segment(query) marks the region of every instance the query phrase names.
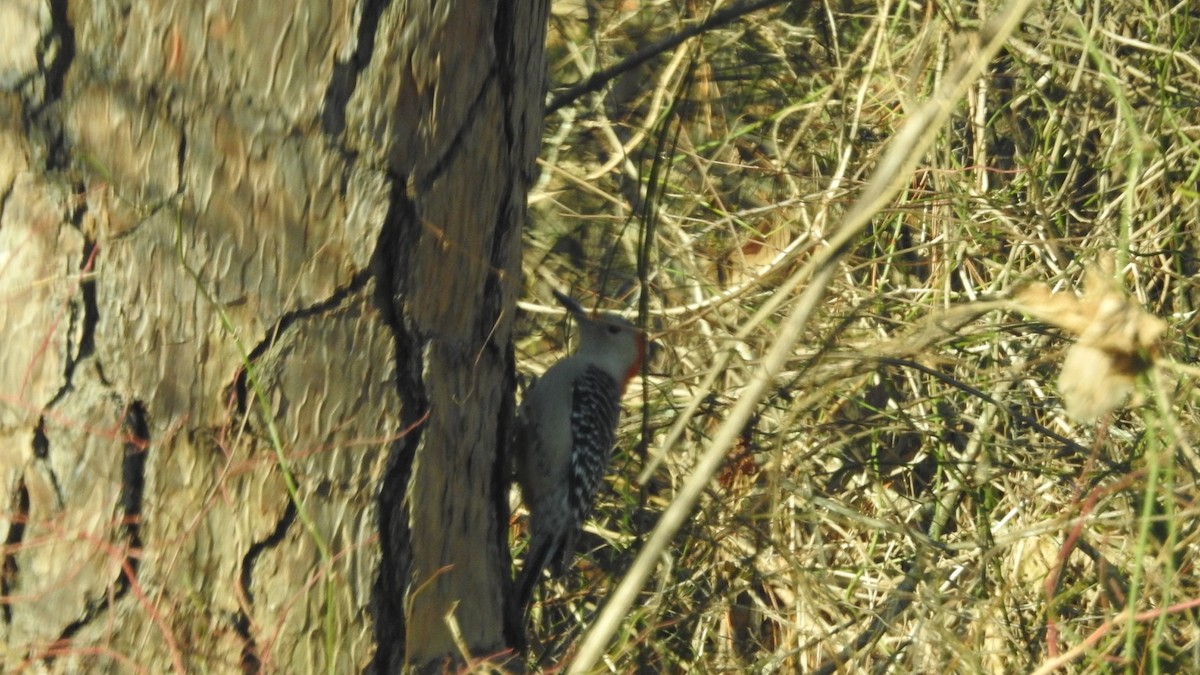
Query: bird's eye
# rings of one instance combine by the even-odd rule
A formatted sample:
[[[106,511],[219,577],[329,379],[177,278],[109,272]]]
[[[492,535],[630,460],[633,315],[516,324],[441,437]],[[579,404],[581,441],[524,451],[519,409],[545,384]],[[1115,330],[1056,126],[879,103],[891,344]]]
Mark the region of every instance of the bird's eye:
[[[615,335],[616,334],[620,332],[620,327],[615,325],[609,325],[608,330],[609,334]]]

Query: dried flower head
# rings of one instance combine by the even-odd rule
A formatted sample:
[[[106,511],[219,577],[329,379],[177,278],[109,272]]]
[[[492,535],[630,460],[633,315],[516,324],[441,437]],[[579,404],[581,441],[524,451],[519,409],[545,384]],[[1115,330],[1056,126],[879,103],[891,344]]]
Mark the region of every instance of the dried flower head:
[[[1093,421],[1121,405],[1132,391],[1136,376],[1152,365],[1167,327],[1163,320],[1146,312],[1114,281],[1111,258],[1104,258],[1087,270],[1083,297],[1067,292],[1054,294],[1046,284],[1033,284],[1016,293],[1016,305],[1024,313],[1076,335],[1077,340],[1068,351],[1058,381],[1058,387],[1069,415],[1080,421]]]

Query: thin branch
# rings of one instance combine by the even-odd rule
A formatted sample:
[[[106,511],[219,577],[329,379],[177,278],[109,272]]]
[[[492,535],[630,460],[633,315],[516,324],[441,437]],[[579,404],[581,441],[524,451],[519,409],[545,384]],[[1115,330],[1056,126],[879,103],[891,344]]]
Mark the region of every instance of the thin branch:
[[[644,47],[614,66],[597,72],[583,81],[568,88],[554,97],[547,105],[545,114],[549,115],[570,104],[586,94],[597,91],[610,81],[633,69],[695,36],[731,23],[745,15],[783,3],[786,0],[749,0],[713,14],[700,23],[688,27],[658,42]]]

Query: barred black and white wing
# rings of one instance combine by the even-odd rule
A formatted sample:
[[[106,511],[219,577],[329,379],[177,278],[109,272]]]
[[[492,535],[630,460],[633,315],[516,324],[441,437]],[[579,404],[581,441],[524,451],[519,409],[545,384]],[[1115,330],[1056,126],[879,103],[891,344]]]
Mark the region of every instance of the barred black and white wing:
[[[621,387],[609,374],[594,366],[589,366],[575,383],[572,394],[571,430],[573,441],[569,482],[568,502],[573,524],[556,558],[555,573],[562,574],[570,564],[579,532],[590,512],[607,470],[615,439],[620,410]]]

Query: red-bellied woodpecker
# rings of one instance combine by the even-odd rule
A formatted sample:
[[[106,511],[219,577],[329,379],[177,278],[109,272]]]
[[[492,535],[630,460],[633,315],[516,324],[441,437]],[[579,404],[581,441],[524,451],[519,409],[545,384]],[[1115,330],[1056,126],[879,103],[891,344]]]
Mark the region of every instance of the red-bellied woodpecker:
[[[576,301],[556,291],[555,296],[575,318],[579,327],[579,345],[574,353],[552,365],[526,393],[518,414],[514,444],[516,475],[530,515],[530,541],[523,569],[517,580],[517,607],[524,617],[534,588],[548,564],[555,575],[564,574],[573,556],[576,540],[607,469],[620,413],[620,399],[627,383],[639,370],[646,348],[644,334],[623,317],[596,312],[588,315]]]

